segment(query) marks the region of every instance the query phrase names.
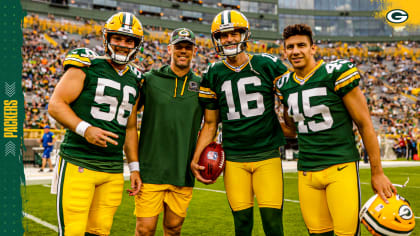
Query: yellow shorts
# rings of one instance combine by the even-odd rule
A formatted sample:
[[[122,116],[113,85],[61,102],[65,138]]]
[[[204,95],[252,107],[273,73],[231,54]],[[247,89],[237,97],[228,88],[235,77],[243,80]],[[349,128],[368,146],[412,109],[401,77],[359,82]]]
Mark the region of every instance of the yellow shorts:
[[[94,171],[71,164],[60,157],[58,186],[57,191],[57,212],[59,224],[59,235],[76,236],[84,235],[86,232],[98,235],[109,235],[113,220],[114,215],[121,202],[123,190],[124,181],[122,173],[109,173]]]
[[[160,214],[163,210],[165,204],[176,214],[181,217],[186,217],[187,211],[188,206],[192,198],[192,187],[180,187],[172,185],[166,184],[142,184],[140,192],[135,196],[135,209],[134,214],[138,217],[152,217]]]
[[[324,170],[311,172],[298,171],[298,184],[300,205],[303,218],[310,233],[322,233],[330,231],[334,231],[335,235],[358,235],[359,229],[359,221],[358,214],[360,210],[360,187],[358,169],[358,162],[352,162],[334,165]]]
[[[261,161],[253,162],[236,162],[226,161],[226,165],[224,173],[224,182],[228,200],[233,211],[240,211],[254,206],[254,195],[256,196],[259,207],[282,209],[283,199],[283,179],[281,158],[277,157]]]

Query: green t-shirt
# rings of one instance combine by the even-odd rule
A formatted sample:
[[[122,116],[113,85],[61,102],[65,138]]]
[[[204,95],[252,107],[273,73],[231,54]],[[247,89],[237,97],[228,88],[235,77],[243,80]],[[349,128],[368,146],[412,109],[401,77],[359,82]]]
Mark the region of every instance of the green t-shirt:
[[[125,140],[126,127],[128,118],[139,95],[138,91],[141,77],[141,73],[133,68],[127,67],[121,76],[105,59],[95,59],[96,53],[86,48],[73,49],[68,53],[64,61],[64,69],[66,70],[71,67],[76,67],[81,69],[86,75],[84,82],[83,89],[78,98],[70,104],[71,109],[75,112],[78,117],[94,126],[114,133],[118,135],[117,141],[118,145],[109,144],[106,148],[100,147],[90,143],[83,137],[69,130],[67,130],[63,141],[60,148],[60,155],[66,160],[76,165],[86,168],[98,171],[114,173],[123,173],[123,147]]]
[[[274,80],[285,73],[287,69],[279,59],[269,54],[258,55],[250,56],[250,61],[240,68],[234,69],[225,61],[214,63],[209,66],[208,71],[204,74],[200,89],[200,101],[205,105],[206,109],[220,109],[220,116],[223,126],[222,138],[227,160],[239,162],[246,162],[250,160],[249,155],[261,153],[278,149],[278,147],[285,144],[284,136],[276,114],[274,108],[275,104],[274,97]],[[262,161],[270,157],[261,157]]]
[[[283,102],[288,108],[288,113],[293,119],[297,128],[299,149],[298,170],[316,171],[324,169],[332,165],[342,163],[355,161],[359,159],[359,155],[355,145],[355,140],[352,119],[347,110],[341,98],[358,85],[360,79],[360,75],[356,67],[351,63],[345,60],[339,60],[328,63],[320,62],[306,78],[298,78],[295,73],[289,72],[276,82],[276,89]]]
[[[140,102],[144,105],[139,144],[139,150],[140,172],[143,183],[160,184],[169,184],[177,186],[194,186],[194,177],[190,168],[190,163],[194,153],[203,114],[203,109],[199,103],[198,98],[199,85],[201,78],[196,75],[191,71],[182,77],[176,76],[172,71],[169,66],[164,66],[157,70],[153,70],[144,74],[144,80],[141,92]]]

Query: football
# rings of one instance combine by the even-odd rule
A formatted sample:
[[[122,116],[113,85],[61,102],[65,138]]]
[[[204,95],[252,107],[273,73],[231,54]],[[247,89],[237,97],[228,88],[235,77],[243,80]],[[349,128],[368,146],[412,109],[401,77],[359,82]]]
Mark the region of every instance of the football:
[[[223,170],[225,166],[225,154],[223,149],[221,145],[215,142],[211,142],[207,147],[205,147],[200,156],[200,158],[198,164],[205,167],[205,169],[200,171],[201,176],[206,179],[209,180],[213,180],[213,181],[217,179]]]

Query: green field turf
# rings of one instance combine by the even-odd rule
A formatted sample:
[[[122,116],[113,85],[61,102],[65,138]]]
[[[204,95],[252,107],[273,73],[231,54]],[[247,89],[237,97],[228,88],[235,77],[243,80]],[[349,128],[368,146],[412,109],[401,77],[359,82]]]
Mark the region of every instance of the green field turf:
[[[227,203],[226,195],[223,193],[224,189],[222,177],[215,184],[207,186],[200,183],[197,183],[184,225],[182,231],[182,235],[196,236],[201,235],[205,236],[234,235],[233,222],[230,209]],[[55,200],[55,195],[49,194],[50,189],[42,185],[35,185],[22,187],[22,195],[25,212],[53,225],[57,227]],[[284,227],[285,235],[308,235],[301,216],[298,202],[297,183],[297,173],[284,173],[285,190],[284,215]],[[420,216],[420,167],[403,167],[401,168],[386,168],[385,172],[394,184],[403,184],[409,176],[410,180],[406,188],[397,188],[400,194],[410,201],[411,205],[416,216]],[[111,234],[117,236],[134,235],[135,221],[135,216],[133,215],[134,203],[134,199],[125,194],[122,203],[115,216]],[[25,235],[58,235],[55,231],[48,228],[25,217],[23,223],[26,232]],[[370,185],[370,170],[361,168],[360,173],[362,192],[362,201],[363,203],[373,195]],[[254,208],[255,216],[254,231],[253,235],[264,235],[258,210]],[[156,235],[163,235],[161,221],[160,219]],[[420,235],[420,230],[417,226],[411,235]],[[362,235],[370,235],[363,226],[362,225]],[[420,224],[420,219],[416,219],[416,225]],[[126,188],[128,188],[128,182],[126,182]],[[218,190],[218,192],[208,190]]]

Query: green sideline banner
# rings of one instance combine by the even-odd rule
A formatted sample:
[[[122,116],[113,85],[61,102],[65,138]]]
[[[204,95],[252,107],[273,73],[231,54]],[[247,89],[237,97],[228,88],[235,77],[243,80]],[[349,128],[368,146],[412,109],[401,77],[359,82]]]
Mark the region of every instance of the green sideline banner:
[[[22,156],[24,111],[24,102],[21,85],[22,57],[21,58],[22,35],[21,25],[24,15],[19,0],[0,0],[0,7],[0,94],[0,98],[1,102],[0,107],[1,112],[0,119],[0,128],[1,132],[0,147],[0,235],[14,236],[15,235],[23,235],[24,231],[22,223],[22,209],[21,184],[25,182],[23,169]]]

